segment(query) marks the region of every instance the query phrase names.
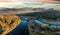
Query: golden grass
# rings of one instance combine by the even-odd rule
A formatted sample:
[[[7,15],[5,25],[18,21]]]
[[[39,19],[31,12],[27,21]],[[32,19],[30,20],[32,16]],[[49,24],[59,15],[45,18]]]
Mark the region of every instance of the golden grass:
[[[17,27],[21,22],[21,20],[18,16],[14,15],[0,15],[0,24],[2,27],[3,32],[2,33],[1,35],[6,35],[7,34]],[[10,24],[13,19],[14,23]]]

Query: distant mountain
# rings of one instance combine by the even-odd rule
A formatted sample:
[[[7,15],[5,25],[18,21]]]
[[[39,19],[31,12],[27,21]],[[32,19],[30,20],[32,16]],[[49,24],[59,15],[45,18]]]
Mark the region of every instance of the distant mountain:
[[[22,14],[20,15],[27,16],[38,17],[39,18],[41,17],[46,18],[50,18],[48,19],[52,18],[50,19],[55,19],[59,18],[60,20],[60,11],[56,10],[51,10],[50,9],[40,12],[36,12],[24,14]]]
[[[17,14],[15,13],[20,14],[31,13],[37,12],[37,13],[41,12],[39,13],[49,14],[49,15],[54,13],[55,14],[60,13],[60,11],[58,10],[53,9],[55,8],[44,9],[46,8],[35,8],[26,7],[22,8],[4,8],[0,9],[0,13],[11,13],[9,14],[13,13],[11,14]]]
[[[0,13],[26,13],[35,12],[39,12],[45,10],[44,8],[35,8],[26,7],[22,8],[4,8],[0,9]]]

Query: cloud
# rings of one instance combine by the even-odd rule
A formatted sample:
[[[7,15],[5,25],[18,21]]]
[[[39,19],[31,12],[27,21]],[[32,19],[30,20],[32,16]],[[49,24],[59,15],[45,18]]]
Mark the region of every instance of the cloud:
[[[0,2],[11,2],[15,0],[13,0],[0,0]]]
[[[44,2],[53,3],[60,4],[60,0],[29,0],[27,1],[36,2]]]
[[[60,1],[60,0],[53,0],[56,1]]]

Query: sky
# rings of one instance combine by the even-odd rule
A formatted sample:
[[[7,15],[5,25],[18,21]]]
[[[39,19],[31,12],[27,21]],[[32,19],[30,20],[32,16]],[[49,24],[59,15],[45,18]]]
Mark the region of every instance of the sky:
[[[0,0],[0,2],[10,2],[21,1],[19,2],[23,1],[21,2],[25,1],[29,1],[33,2],[31,1],[36,2],[56,2],[60,1],[60,0]]]
[[[56,7],[59,6],[60,6],[60,0],[0,0],[0,7],[13,7],[13,4],[15,6],[16,5],[20,5],[24,6],[23,3],[30,3],[28,2],[32,3],[36,3],[35,2],[42,4],[39,2],[41,2],[45,4],[42,5],[41,7],[52,7],[56,6]],[[33,4],[32,6],[34,6]],[[47,2],[45,3],[44,2]],[[52,4],[49,4],[50,3]],[[57,4],[58,4],[59,5],[57,5]],[[26,6],[26,5],[25,4],[25,6]],[[38,7],[38,6],[37,5],[37,7]]]
[[[36,0],[34,1],[41,2],[56,2],[60,0]],[[30,0],[33,1],[35,0]]]

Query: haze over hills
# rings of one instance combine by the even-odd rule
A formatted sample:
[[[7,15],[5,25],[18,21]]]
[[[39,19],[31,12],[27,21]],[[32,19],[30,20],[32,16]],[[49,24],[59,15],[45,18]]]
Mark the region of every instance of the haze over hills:
[[[4,14],[8,14],[6,13],[11,14],[20,14],[27,13],[38,12],[42,12],[46,10],[51,9],[52,11],[52,9],[60,11],[60,4],[51,3],[47,3],[43,2],[45,3],[41,2],[29,2],[25,3],[15,3],[17,4],[13,3],[8,3],[9,5],[6,5],[2,7],[0,7],[0,15],[1,13]],[[6,3],[6,4],[7,4],[7,3]]]
[[[41,7],[39,8],[58,8],[60,5],[60,4],[52,3],[40,2],[23,2],[25,3],[21,2],[20,3],[18,2],[16,3],[0,3],[0,7],[3,8],[19,8],[28,7],[37,8]],[[3,6],[3,4],[4,4],[4,5]]]
[[[29,13],[38,12],[42,12],[51,10],[54,11],[55,10],[60,12],[60,10],[57,10],[53,8],[46,9],[44,8],[35,8],[26,7],[22,8],[4,8],[0,9],[0,14],[20,14]]]
[[[60,5],[60,4],[49,3],[37,2],[29,2],[31,3],[27,2],[29,3],[25,3],[17,4],[19,3],[15,4],[12,4],[7,6],[7,8],[22,8],[27,7],[38,8],[48,8],[46,9],[51,8],[55,8],[55,9],[59,7]]]

